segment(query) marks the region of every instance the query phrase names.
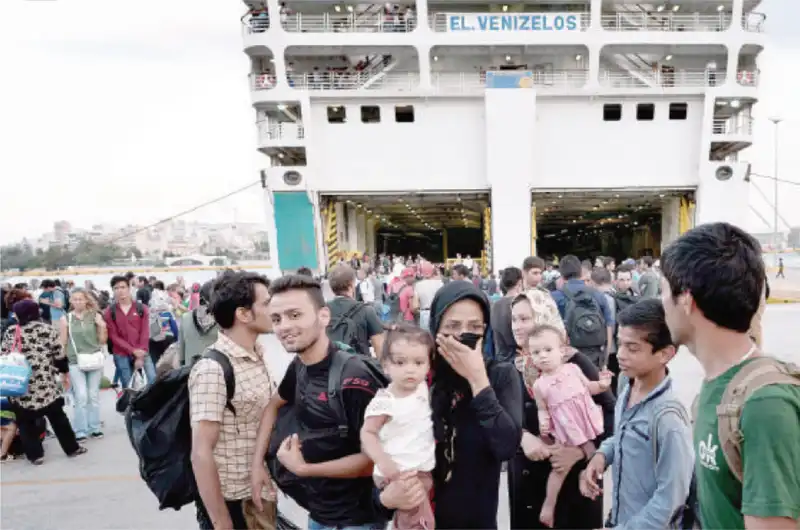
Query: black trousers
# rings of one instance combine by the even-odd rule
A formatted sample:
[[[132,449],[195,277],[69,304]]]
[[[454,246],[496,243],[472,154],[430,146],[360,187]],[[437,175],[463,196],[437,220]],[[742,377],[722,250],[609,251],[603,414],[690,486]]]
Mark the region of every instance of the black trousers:
[[[41,438],[41,418],[47,418],[64,452],[68,455],[72,455],[80,448],[71,425],[63,409],[64,405],[64,399],[60,397],[42,409],[32,410],[14,406],[14,410],[24,453],[29,461],[34,461],[45,456]]]
[[[243,500],[238,500],[230,501],[226,500],[225,502],[229,512],[234,530],[247,530],[247,525],[245,519],[243,507]],[[200,530],[215,530],[210,517],[201,499],[198,497],[196,501],[197,515],[197,520]]]

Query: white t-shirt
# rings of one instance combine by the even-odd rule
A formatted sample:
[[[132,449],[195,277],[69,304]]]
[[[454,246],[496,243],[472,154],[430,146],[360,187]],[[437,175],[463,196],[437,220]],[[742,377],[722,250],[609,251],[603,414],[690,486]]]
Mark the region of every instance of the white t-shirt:
[[[291,354],[286,351],[274,333],[261,334],[258,339],[264,350],[264,361],[268,369],[269,374],[275,385],[279,385],[283,379],[289,366],[294,359],[295,354]]]
[[[379,438],[384,450],[401,471],[413,470],[430,471],[435,467],[435,444],[427,384],[423,381],[414,393],[404,398],[395,397],[388,389],[379,389],[365,411],[365,417],[388,415],[391,419],[380,429]],[[384,477],[376,465],[373,472],[376,477]]]
[[[375,291],[373,283],[370,279],[365,279],[358,284],[361,295],[363,302],[367,303],[371,303],[375,301]]]
[[[418,297],[421,310],[430,310],[431,305],[436,293],[443,285],[442,279],[428,278],[420,281],[415,284],[415,292]]]

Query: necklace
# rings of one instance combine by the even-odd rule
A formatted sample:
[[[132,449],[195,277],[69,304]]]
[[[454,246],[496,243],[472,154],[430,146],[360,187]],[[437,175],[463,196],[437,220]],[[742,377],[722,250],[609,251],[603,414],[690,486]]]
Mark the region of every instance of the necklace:
[[[742,363],[751,357],[757,350],[757,346],[754,342],[749,350],[736,364],[737,365]]]

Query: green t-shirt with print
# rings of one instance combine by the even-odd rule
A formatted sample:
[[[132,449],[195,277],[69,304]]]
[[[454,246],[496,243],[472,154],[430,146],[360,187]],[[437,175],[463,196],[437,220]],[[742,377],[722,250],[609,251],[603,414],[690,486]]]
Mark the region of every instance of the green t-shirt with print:
[[[744,437],[742,444],[743,483],[739,482],[728,467],[718,439],[718,424],[716,408],[720,403],[726,387],[745,362],[729,369],[713,380],[705,381],[700,392],[694,434],[698,496],[702,526],[711,529],[744,529],[744,516],[800,518],[800,388],[787,385],[770,385],[754,393],[747,401],[741,416],[740,427]]]

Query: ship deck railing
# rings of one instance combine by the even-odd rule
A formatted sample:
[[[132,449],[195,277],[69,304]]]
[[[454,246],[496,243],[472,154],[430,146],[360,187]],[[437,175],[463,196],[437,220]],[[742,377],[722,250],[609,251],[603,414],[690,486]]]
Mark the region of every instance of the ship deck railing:
[[[376,13],[363,14],[359,15],[354,13],[342,14],[306,14],[298,13],[282,17],[281,24],[283,29],[289,32],[309,32],[313,33],[340,32],[362,32],[366,33],[375,32],[399,32],[403,33],[413,31],[416,27],[416,16],[399,16]]]
[[[309,14],[296,13],[280,16],[280,23],[284,30],[290,32],[334,33],[341,32],[385,33],[390,32],[408,33],[416,29],[418,21],[415,14],[403,15],[376,13],[357,13]],[[716,14],[659,12],[655,13],[619,12],[610,14],[603,14],[600,18],[602,29],[610,31],[695,32],[721,32],[730,28],[732,21],[731,13],[721,12]],[[761,13],[754,12],[743,15],[741,22],[744,31],[760,33],[764,31],[766,16]],[[262,33],[269,29],[270,19],[248,18],[243,19],[244,30],[248,33]],[[435,32],[448,32],[447,16],[454,13],[442,13],[429,14],[428,21],[431,29]],[[581,20],[580,29],[584,31],[590,28],[591,17],[589,12],[574,12]],[[548,13],[531,12],[532,15]]]
[[[292,140],[301,140],[305,139],[305,132],[303,124],[292,122],[278,122],[271,120],[258,120],[256,123],[258,130],[260,140],[265,141]]]
[[[749,136],[753,134],[753,118],[740,115],[737,115],[730,118],[714,118],[712,128],[713,126],[713,135],[744,135]]]

